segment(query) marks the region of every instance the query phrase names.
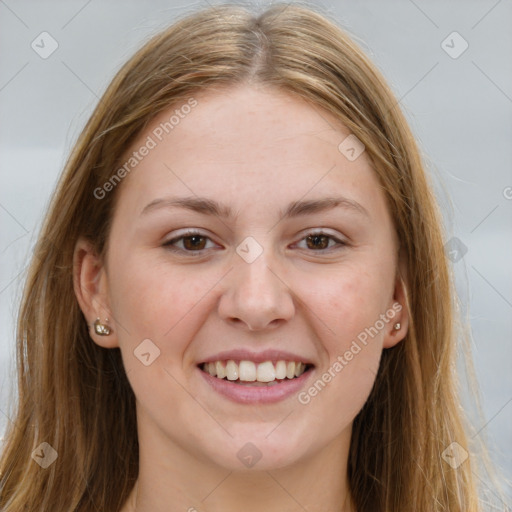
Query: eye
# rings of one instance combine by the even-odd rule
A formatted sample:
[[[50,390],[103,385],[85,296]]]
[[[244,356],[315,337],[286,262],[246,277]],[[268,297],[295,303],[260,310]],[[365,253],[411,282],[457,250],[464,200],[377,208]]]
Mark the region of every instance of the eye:
[[[206,249],[205,246],[206,241],[211,239],[199,232],[195,231],[187,231],[187,232],[164,243],[163,246],[170,250],[174,252],[185,252],[192,253],[190,252],[200,253]],[[183,243],[183,247],[177,247],[175,244],[182,241]]]
[[[211,239],[200,232],[190,230],[181,235],[170,240],[164,243],[163,246],[172,251],[178,253],[197,253],[198,256],[207,249],[206,242]],[[331,235],[322,231],[309,232],[310,233],[299,241],[306,241],[306,249],[316,252],[327,252],[335,246],[341,248],[348,244]],[[182,248],[175,245],[182,241]],[[328,245],[332,242],[335,242],[331,245]]]
[[[321,252],[326,251],[331,249],[337,245],[339,249],[348,244],[331,235],[322,231],[316,231],[310,233],[305,237],[301,239],[301,242],[305,240],[306,242],[306,248],[316,252]],[[329,245],[333,240],[334,244],[330,246]]]

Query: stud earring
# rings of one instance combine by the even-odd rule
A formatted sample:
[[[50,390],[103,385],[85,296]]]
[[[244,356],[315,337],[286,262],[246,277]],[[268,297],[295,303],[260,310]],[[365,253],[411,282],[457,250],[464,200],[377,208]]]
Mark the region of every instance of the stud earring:
[[[401,324],[400,323],[396,323],[394,326],[395,331],[396,330],[399,330],[401,328]]]
[[[101,336],[105,336],[110,334],[111,332],[111,328],[107,325],[108,319],[106,319],[106,323],[104,324],[100,323],[100,318],[97,318],[94,323],[94,327],[95,333]]]

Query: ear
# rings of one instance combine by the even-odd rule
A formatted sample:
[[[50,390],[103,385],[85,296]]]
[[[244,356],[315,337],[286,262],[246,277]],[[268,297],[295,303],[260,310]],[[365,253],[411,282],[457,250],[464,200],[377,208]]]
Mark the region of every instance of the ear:
[[[73,258],[73,281],[74,291],[89,328],[91,339],[98,345],[105,348],[119,347],[113,318],[110,308],[106,270],[103,262],[97,253],[93,245],[87,240],[81,238],[76,242]],[[111,330],[109,335],[97,335],[94,328],[94,322],[98,317],[101,323],[109,326]]]
[[[407,333],[409,324],[409,312],[407,296],[408,292],[408,284],[406,278],[406,268],[404,254],[400,252],[395,281],[393,299],[389,305],[389,311],[394,311],[395,315],[387,325],[386,332],[384,337],[383,348],[390,348],[394,346],[404,339]],[[396,323],[400,323],[400,329],[395,329]]]

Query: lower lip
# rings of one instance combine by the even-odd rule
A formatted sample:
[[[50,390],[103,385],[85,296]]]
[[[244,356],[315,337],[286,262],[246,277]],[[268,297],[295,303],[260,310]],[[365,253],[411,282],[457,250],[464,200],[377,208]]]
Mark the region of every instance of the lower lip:
[[[222,395],[238,403],[246,404],[265,403],[274,403],[285,399],[299,392],[311,375],[313,368],[309,369],[300,376],[293,379],[287,379],[277,384],[270,386],[253,386],[241,384],[231,381],[214,377],[198,368],[198,370],[209,385],[216,391]]]

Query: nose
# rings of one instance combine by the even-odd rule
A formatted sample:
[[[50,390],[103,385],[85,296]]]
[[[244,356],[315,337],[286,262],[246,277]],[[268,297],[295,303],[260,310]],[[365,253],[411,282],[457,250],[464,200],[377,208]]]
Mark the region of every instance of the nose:
[[[221,297],[218,309],[219,314],[223,320],[235,325],[246,326],[251,332],[275,327],[292,318],[295,308],[292,293],[288,285],[280,274],[278,265],[265,257],[265,251],[254,262],[248,263],[240,258],[235,264],[235,268],[228,274],[224,292]]]

